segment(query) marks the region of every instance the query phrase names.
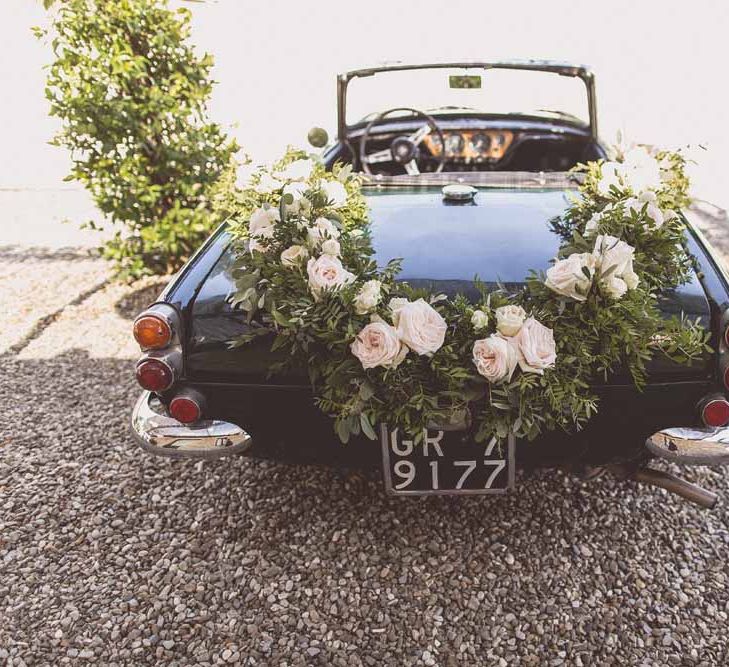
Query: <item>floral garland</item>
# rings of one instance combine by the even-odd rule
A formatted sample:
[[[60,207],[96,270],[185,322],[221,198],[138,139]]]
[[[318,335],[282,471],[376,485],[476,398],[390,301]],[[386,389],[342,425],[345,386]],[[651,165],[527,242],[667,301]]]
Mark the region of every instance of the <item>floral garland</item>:
[[[680,318],[665,321],[656,306],[656,291],[685,282],[691,265],[683,246],[684,222],[678,212],[688,201],[683,156],[672,152],[652,153],[638,146],[612,160],[579,166],[585,177],[569,210],[551,223],[564,241],[553,265],[544,273],[532,272],[520,292],[490,291],[478,282],[479,303],[418,290],[396,280],[399,259],[379,269],[373,260],[367,208],[358,176],[339,163],[328,173],[318,160],[293,150],[270,169],[260,169],[221,206],[225,208],[237,252],[233,306],[245,311],[250,328],[232,346],[245,345],[258,336],[271,336],[271,348],[281,352],[272,374],[292,366],[307,367],[318,406],[335,420],[335,430],[343,442],[362,432],[374,440],[376,423],[403,428],[418,441],[429,425],[469,425],[476,441],[513,432],[518,437],[534,438],[545,429],[577,429],[596,412],[598,402],[590,385],[623,367],[640,389],[646,381],[646,364],[657,351],[685,364],[704,355],[709,335],[697,323]]]

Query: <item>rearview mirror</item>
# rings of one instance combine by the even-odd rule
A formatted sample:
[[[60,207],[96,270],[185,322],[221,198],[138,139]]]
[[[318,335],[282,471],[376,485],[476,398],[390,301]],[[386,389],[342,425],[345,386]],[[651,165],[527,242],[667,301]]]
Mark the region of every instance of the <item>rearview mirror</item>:
[[[314,127],[309,130],[307,137],[308,141],[313,147],[318,148],[322,148],[327,145],[329,140],[328,133],[322,128],[318,127]]]
[[[481,89],[482,80],[480,75],[449,75],[449,87],[457,89]]]

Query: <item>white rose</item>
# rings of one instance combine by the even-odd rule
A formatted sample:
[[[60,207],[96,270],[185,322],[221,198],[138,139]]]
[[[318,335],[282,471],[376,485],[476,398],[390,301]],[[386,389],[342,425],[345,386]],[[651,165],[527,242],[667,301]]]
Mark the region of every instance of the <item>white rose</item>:
[[[338,239],[340,235],[339,231],[332,221],[323,217],[319,217],[314,222],[307,232],[308,240],[311,246],[315,247],[324,240],[328,238],[334,239]]]
[[[377,280],[370,280],[365,283],[356,296],[353,303],[357,314],[363,315],[373,311],[381,300],[381,282]]]
[[[516,347],[503,337],[497,334],[493,334],[487,338],[475,341],[473,348],[473,361],[476,366],[478,373],[485,377],[490,382],[494,383],[504,380],[510,380],[518,362],[518,353]]]
[[[296,181],[305,180],[309,178],[313,169],[313,162],[309,159],[299,159],[292,162],[281,172],[275,175],[283,180]]]
[[[543,374],[544,369],[553,367],[556,361],[556,348],[552,329],[546,327],[531,316],[525,321],[514,342],[518,345],[519,355],[519,365],[522,371]]]
[[[624,177],[627,183],[636,195],[647,190],[653,190],[661,187],[661,182],[660,167],[657,161],[648,151],[645,147],[638,146],[626,152],[621,166]]]
[[[593,254],[603,274],[614,267],[611,275],[621,277],[626,274],[634,274],[633,265],[633,261],[635,249],[625,242],[615,237],[607,235],[599,235],[596,239]]]
[[[621,277],[624,282],[625,282],[628,289],[634,289],[638,286],[639,282],[639,278],[637,274],[633,271],[631,262],[631,266],[626,269],[623,273]]]
[[[620,162],[609,161],[602,164],[601,169],[601,177],[597,186],[599,192],[606,196],[610,195],[610,191],[612,186],[622,189],[623,185],[621,179],[622,170]]]
[[[622,297],[628,289],[635,289],[639,283],[639,278],[635,272],[633,266],[634,248],[628,244],[615,237],[603,235],[597,237],[593,253],[603,274],[613,269],[601,283],[607,294],[613,298],[618,299]]]
[[[497,322],[497,331],[505,336],[515,336],[521,328],[526,318],[526,312],[521,306],[515,305],[501,306],[495,310],[495,314]]]
[[[620,299],[626,292],[628,288],[626,281],[619,277],[612,275],[602,283],[607,294],[614,299]]]
[[[283,184],[277,179],[272,177],[269,173],[265,172],[260,175],[258,182],[254,187],[254,190],[259,194],[269,194],[281,188]]]
[[[339,256],[341,251],[340,245],[338,241],[333,239],[326,239],[322,244],[321,249],[324,254],[335,256]]]
[[[249,250],[252,252],[264,252],[268,249],[259,241],[262,239],[269,239],[273,237],[275,224],[280,218],[279,211],[274,208],[258,208],[253,212],[249,221]]]
[[[272,207],[267,209],[261,208],[254,210],[249,221],[249,235],[252,237],[260,237],[269,238],[273,236],[275,223],[280,221],[280,215],[278,210]]]
[[[396,326],[399,337],[411,350],[420,355],[429,355],[435,353],[444,343],[447,325],[442,316],[431,306],[421,298],[414,302],[409,302],[398,309]]]
[[[359,333],[350,347],[352,354],[358,358],[365,369],[381,366],[388,368],[394,368],[403,360],[409,350],[403,345],[394,328],[385,322],[372,322],[364,327]]]
[[[589,290],[591,286],[596,264],[596,258],[591,253],[574,253],[565,259],[558,261],[546,271],[545,285],[552,290],[557,293],[577,301],[585,301]],[[587,269],[590,277],[585,274],[583,269]]]
[[[307,190],[309,190],[309,185],[304,182],[291,182],[284,186],[282,192],[284,195],[289,194],[293,197],[293,203],[285,205],[287,210],[293,213],[297,213],[308,208],[310,204],[304,195]]]
[[[319,187],[323,190],[329,204],[333,208],[340,208],[346,204],[347,200],[347,193],[346,189],[342,183],[338,181],[331,181],[322,179],[319,183]]]
[[[397,326],[399,322],[399,314],[401,309],[406,305],[410,303],[406,298],[399,297],[391,299],[388,305],[392,314],[392,319],[394,326],[398,327]]]
[[[310,289],[316,300],[319,300],[323,291],[328,290],[335,290],[355,280],[356,276],[345,269],[338,258],[327,255],[322,255],[318,259],[310,258],[307,264],[308,281]]]
[[[488,326],[489,319],[488,314],[481,310],[476,309],[471,318],[471,323],[475,331],[482,330]]]
[[[301,245],[292,245],[281,253],[280,258],[283,265],[292,267],[299,264],[308,257],[308,251],[306,247]]]

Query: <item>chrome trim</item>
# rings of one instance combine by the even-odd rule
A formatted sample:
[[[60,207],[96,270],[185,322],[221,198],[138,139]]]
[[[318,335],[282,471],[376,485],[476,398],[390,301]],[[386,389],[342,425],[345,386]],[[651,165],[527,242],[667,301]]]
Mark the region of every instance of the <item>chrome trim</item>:
[[[216,459],[241,453],[249,449],[252,444],[252,437],[240,427],[234,424],[217,420],[204,420],[191,425],[185,425],[166,415],[160,401],[150,392],[144,391],[136,402],[131,419],[131,430],[137,444],[149,453],[174,458],[185,458]]]
[[[729,427],[709,428],[697,428],[675,427],[661,430],[649,437],[646,442],[647,449],[656,456],[678,463],[690,465],[718,465],[729,464]]]

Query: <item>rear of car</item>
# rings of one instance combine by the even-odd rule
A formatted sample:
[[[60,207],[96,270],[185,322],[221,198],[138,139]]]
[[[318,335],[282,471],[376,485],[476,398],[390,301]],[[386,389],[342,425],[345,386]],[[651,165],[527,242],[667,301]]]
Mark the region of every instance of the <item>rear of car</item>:
[[[235,452],[294,462],[353,467],[378,467],[383,462],[379,444],[362,437],[343,446],[335,436],[330,420],[316,408],[305,367],[278,376],[268,373],[276,357],[266,336],[232,349],[230,343],[253,326],[227,302],[234,284],[231,275],[234,254],[223,226],[163,294],[161,309],[170,320],[169,345],[146,355],[144,361],[169,366],[159,398],[144,393],[136,411],[153,412],[160,427],[156,436],[175,428],[168,414],[177,414],[176,425],[189,419],[189,426],[174,432],[163,447],[176,453],[201,447],[184,429],[202,428],[208,457]],[[473,202],[456,204],[443,200],[440,185],[373,185],[365,188],[373,222],[373,240],[379,265],[397,257],[404,258],[399,280],[447,294],[474,294],[474,277],[491,288],[520,289],[529,269],[547,269],[561,242],[552,220],[566,209],[575,184],[566,174],[543,176],[512,174],[479,179],[482,184]],[[516,459],[518,466],[595,465],[647,459],[646,439],[661,429],[701,425],[703,419],[729,421],[729,406],[722,393],[721,357],[707,356],[702,362],[689,367],[672,364],[658,357],[651,363],[649,384],[642,393],[636,390],[631,379],[618,373],[594,387],[600,399],[600,410],[581,433],[550,432],[532,442],[517,442]],[[660,296],[660,306],[666,316],[681,315],[697,320],[714,332],[714,348],[718,350],[727,292],[725,280],[694,230],[687,228],[686,242],[697,264],[689,282]],[[151,450],[160,449],[146,435],[141,437]]]

